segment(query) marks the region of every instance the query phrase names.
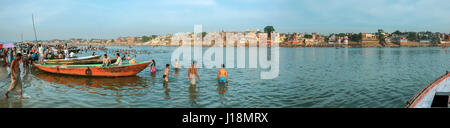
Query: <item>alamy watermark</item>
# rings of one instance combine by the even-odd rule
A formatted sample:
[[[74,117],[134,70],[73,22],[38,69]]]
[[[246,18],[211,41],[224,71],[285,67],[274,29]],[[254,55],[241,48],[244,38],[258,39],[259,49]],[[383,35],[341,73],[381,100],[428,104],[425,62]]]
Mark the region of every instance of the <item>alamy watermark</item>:
[[[222,64],[226,64],[226,68],[258,68],[258,64],[261,69],[264,69],[268,71],[261,70],[260,75],[260,79],[273,79],[279,76],[279,33],[271,33],[271,39],[269,42],[267,33],[259,33],[257,34],[253,32],[244,33],[238,32],[213,33],[208,33],[202,37],[202,25],[194,25],[194,34],[186,33],[177,33],[172,36],[170,45],[175,46],[182,44],[171,54],[171,62],[173,63],[178,59],[180,67],[188,69],[193,60],[197,62],[197,68],[206,68],[210,69],[215,68],[220,68]],[[246,46],[248,46],[248,61],[249,63],[246,67]],[[203,46],[214,46],[210,47],[203,53]],[[226,53],[224,56],[224,49]],[[235,59],[235,53],[237,54]],[[226,58],[224,63],[224,57]]]

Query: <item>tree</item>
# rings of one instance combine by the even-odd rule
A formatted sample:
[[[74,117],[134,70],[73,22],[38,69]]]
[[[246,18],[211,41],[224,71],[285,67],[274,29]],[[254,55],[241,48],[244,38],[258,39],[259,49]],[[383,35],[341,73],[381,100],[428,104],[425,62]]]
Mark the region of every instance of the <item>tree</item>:
[[[207,32],[202,32],[202,38],[204,38],[207,34]]]
[[[418,41],[417,33],[415,32],[408,32],[408,40],[413,41]]]
[[[393,34],[398,35],[402,35],[403,33],[398,30],[397,29],[394,33],[393,31]]]
[[[357,42],[361,40],[361,35],[357,34],[352,34],[349,38],[350,41],[354,41]]]
[[[312,38],[312,35],[308,34],[306,34],[305,33],[304,38],[308,38],[308,39]]]
[[[148,42],[150,39],[148,36],[142,36],[142,42]]]
[[[269,38],[271,38],[271,33],[275,31],[274,27],[272,26],[267,26],[264,28],[264,32],[267,33],[268,33]]]
[[[152,35],[152,39],[157,38],[155,37],[159,37],[156,35]]]

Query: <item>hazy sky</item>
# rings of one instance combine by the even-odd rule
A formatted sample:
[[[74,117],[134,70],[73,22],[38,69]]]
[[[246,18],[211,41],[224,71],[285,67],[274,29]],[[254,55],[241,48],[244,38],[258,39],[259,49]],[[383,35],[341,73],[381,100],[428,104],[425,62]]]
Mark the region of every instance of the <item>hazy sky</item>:
[[[273,25],[278,32],[318,32],[322,33],[349,32],[375,32],[378,28],[382,28],[389,32],[396,30],[406,31],[431,31],[450,32],[450,2],[446,0],[269,0],[160,0],[50,0],[0,0],[0,42],[19,41],[22,32],[25,40],[34,40],[33,30],[31,18],[32,12],[35,16],[35,22],[38,35],[38,39],[46,40],[55,39],[84,38],[113,38],[121,36],[136,36],[182,32],[192,32],[195,24],[203,24],[203,31],[244,31],[250,29],[262,28],[267,25]]]

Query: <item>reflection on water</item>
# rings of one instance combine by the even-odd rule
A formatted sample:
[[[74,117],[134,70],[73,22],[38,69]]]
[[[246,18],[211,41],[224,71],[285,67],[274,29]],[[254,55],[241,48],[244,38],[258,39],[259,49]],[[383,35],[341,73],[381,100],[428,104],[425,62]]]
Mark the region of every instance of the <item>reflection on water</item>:
[[[166,100],[170,100],[170,94],[169,96],[170,89],[168,87],[168,82],[164,82],[164,85],[163,86],[165,90],[164,91],[165,95],[166,95],[164,99]]]
[[[197,95],[198,90],[196,89],[198,89],[196,85],[194,85],[190,84],[189,87],[189,97],[191,105],[192,106],[197,106],[198,104],[196,100],[197,100],[198,93]]]
[[[134,91],[137,93],[129,94],[122,94],[119,92],[123,91],[136,90],[148,88],[146,87],[144,79],[138,76],[122,77],[109,78],[105,77],[89,77],[79,76],[61,75],[49,73],[42,71],[38,70],[32,73],[36,78],[38,80],[43,80],[49,83],[56,83],[62,85],[82,91],[87,91],[90,93],[97,94],[105,96],[111,95],[119,97],[125,96],[140,95],[145,95],[138,92],[140,91]],[[98,90],[111,90],[115,92],[114,94],[109,94],[101,93],[104,91],[96,91]]]

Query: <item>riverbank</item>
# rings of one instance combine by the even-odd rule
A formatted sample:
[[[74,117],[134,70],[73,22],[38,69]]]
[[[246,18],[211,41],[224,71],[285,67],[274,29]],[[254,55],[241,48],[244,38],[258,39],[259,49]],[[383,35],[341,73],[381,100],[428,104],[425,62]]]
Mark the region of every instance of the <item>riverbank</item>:
[[[384,47],[389,48],[410,47],[441,47],[443,46],[450,47],[450,43],[441,44],[423,43],[415,42],[411,42],[400,44],[389,43],[383,44],[385,45],[370,43],[372,44],[365,44],[357,42],[351,42],[346,45],[344,44],[330,44],[326,43],[308,44],[309,45],[303,44],[281,43],[277,46],[284,48],[325,48],[336,47],[341,48],[341,47],[362,48],[380,48]],[[79,46],[132,46],[150,46],[157,47],[161,46],[172,47],[178,47],[181,45],[166,45],[169,43],[161,44],[155,44],[135,43],[70,43],[70,45]],[[60,45],[63,43],[43,43],[41,44],[48,45]],[[236,45],[233,47],[254,47],[256,46],[242,45]],[[202,47],[213,47],[216,45],[202,45]],[[226,47],[225,45],[222,47]]]

